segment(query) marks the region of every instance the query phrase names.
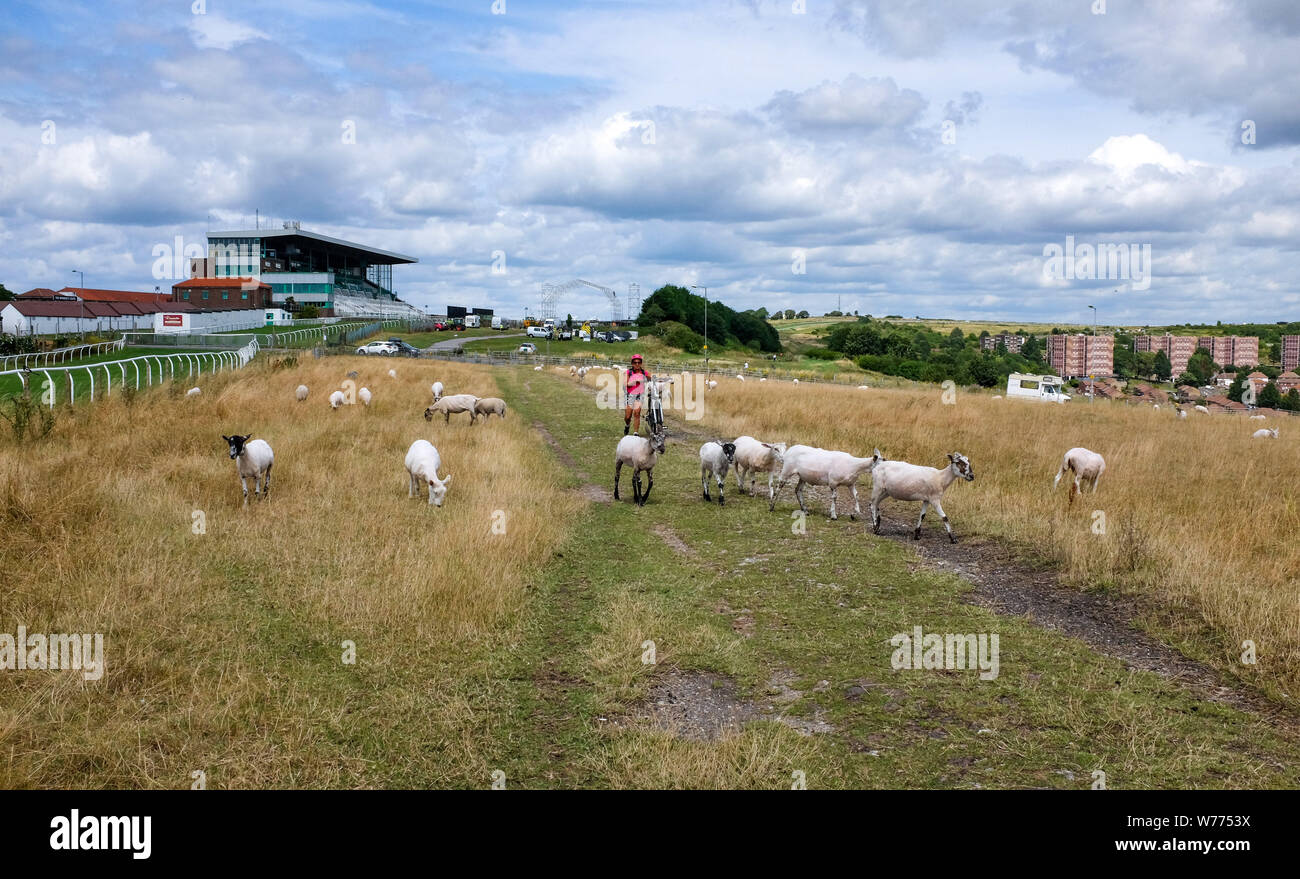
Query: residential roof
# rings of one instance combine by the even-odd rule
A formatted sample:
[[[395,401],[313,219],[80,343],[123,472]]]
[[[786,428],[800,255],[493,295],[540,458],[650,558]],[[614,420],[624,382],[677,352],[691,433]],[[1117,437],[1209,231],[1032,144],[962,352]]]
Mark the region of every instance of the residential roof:
[[[37,287],[19,294],[19,298],[52,298],[56,295],[54,289]]]
[[[1208,404],[1217,406],[1224,409],[1233,410],[1246,410],[1250,407],[1242,403],[1231,400],[1225,396],[1221,395],[1213,395],[1206,398]]]
[[[252,280],[251,278],[211,278],[199,277],[189,279],[173,285],[173,289],[180,288],[242,288],[244,284]],[[270,285],[259,280],[257,283],[258,287],[269,287]]]
[[[59,301],[34,299],[30,300],[17,299],[6,304],[6,307],[12,307],[25,317],[57,317],[76,318],[84,316],[92,316],[88,311],[84,310],[81,303],[73,301]]]

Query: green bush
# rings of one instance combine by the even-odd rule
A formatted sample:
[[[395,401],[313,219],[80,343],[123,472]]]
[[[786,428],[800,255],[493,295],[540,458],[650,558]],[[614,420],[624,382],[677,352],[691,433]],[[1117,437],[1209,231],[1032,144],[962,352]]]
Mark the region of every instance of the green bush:
[[[836,361],[844,356],[839,352],[824,348],[815,347],[802,352],[807,356],[813,359],[827,361]]]

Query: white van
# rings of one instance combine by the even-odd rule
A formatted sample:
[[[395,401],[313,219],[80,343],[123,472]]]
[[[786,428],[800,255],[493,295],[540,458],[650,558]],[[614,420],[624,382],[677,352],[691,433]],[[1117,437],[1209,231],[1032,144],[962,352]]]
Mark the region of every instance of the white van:
[[[530,326],[526,328],[526,336],[536,338],[549,338],[549,330],[543,326]]]
[[[467,328],[479,328],[481,325],[481,319],[479,315],[473,314],[467,314],[464,318],[464,326]]]
[[[1008,398],[1025,398],[1064,403],[1070,401],[1071,397],[1063,392],[1063,379],[1055,375],[1042,375],[1013,373],[1008,376],[1006,394]]]
[[[491,328],[495,330],[500,330],[504,329],[504,324],[502,316],[493,316],[491,320]]]

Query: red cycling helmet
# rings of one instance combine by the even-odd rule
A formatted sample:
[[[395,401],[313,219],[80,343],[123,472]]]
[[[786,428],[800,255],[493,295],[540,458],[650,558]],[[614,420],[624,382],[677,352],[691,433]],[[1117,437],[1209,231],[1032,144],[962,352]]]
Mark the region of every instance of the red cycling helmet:
[[[643,360],[642,356],[639,354],[634,354],[631,358],[631,362],[639,362]]]

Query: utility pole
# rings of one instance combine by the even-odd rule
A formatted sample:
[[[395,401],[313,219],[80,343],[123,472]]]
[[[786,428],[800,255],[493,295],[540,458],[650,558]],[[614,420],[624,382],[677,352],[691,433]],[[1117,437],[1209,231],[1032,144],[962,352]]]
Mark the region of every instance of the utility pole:
[[[1085,357],[1085,364],[1089,370],[1090,388],[1090,403],[1095,402],[1095,376],[1091,361],[1092,350],[1087,350]],[[1097,330],[1097,310],[1095,305],[1090,305],[1087,307],[1094,311],[1094,330],[1092,337],[1090,348],[1095,348],[1096,344]]]
[[[82,294],[78,295],[80,306],[80,316],[78,328],[84,339],[84,321],[85,317],[84,300],[84,272],[79,270],[73,270],[73,273],[80,274],[80,287]]]

